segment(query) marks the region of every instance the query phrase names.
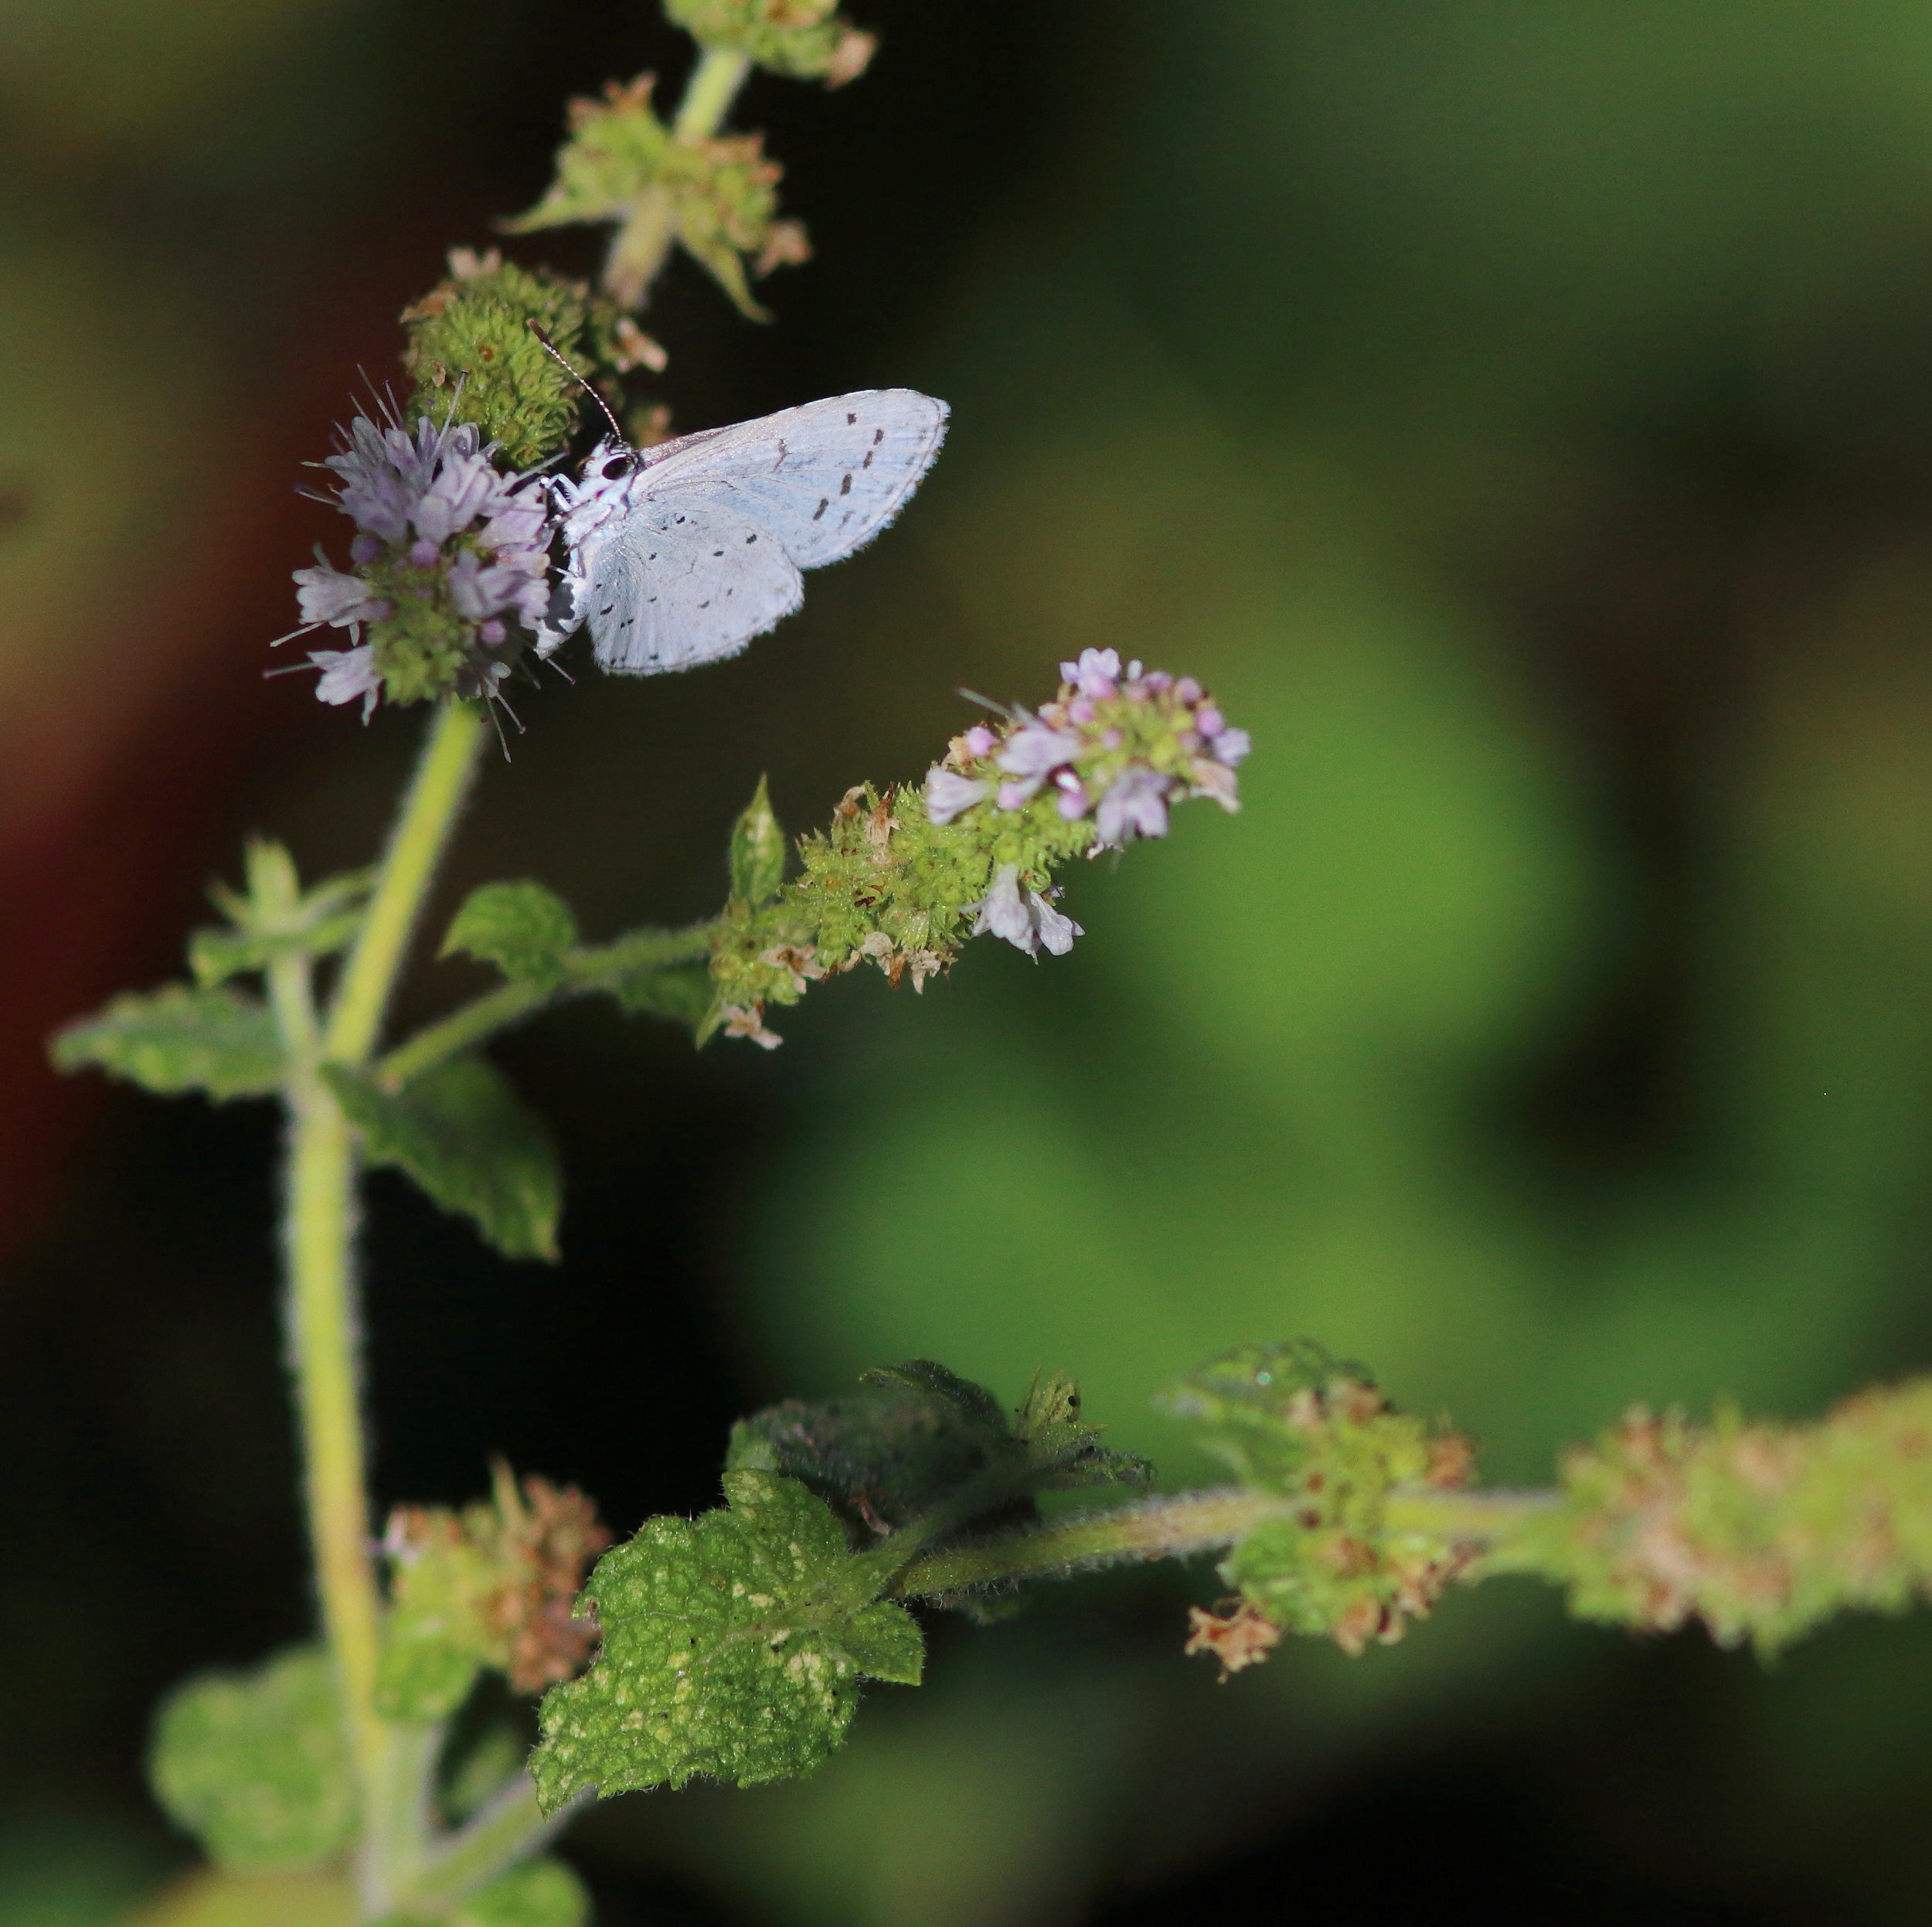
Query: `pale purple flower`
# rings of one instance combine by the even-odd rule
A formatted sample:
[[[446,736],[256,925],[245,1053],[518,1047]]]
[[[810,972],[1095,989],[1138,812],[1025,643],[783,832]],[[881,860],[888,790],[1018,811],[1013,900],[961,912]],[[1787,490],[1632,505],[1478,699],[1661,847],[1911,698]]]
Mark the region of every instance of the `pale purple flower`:
[[[1168,827],[1167,803],[1168,780],[1144,764],[1130,764],[1100,802],[1095,822],[1100,845],[1121,848],[1135,836],[1151,838],[1165,836]]]
[[[447,572],[451,605],[460,616],[480,623],[508,611],[516,613],[526,628],[532,627],[543,615],[549,595],[548,584],[520,565],[519,559],[503,560],[486,567],[475,552],[466,550],[459,552]]]
[[[1083,929],[1036,891],[1020,888],[1016,865],[1009,863],[1001,867],[986,897],[978,904],[964,907],[977,913],[971,935],[990,934],[1002,938],[1029,955],[1036,955],[1043,947],[1053,955],[1065,955]]]
[[[1091,700],[1105,700],[1117,695],[1121,664],[1117,652],[1112,649],[1084,649],[1077,662],[1063,662],[1060,666],[1063,680],[1076,687],[1080,695]]]
[[[499,493],[507,492],[505,481],[478,447],[478,431],[472,424],[460,424],[447,433],[434,476],[412,507],[410,519],[419,536],[440,546],[454,534],[491,511]]]
[[[502,474],[475,425],[420,420],[411,434],[391,411],[384,424],[358,414],[322,465],[338,479],[338,492],[328,499],[358,525],[350,553],[359,572],[376,569],[387,557],[442,573],[449,613],[470,629],[451,638],[468,645],[455,681],[459,693],[493,696],[522,647],[509,637],[503,618],[534,631],[543,622],[549,595],[549,513],[545,498],[528,477]],[[318,553],[321,567],[296,572],[304,629],[379,622],[391,613],[389,603],[362,575],[335,570]],[[326,702],[345,702],[369,692],[352,678],[375,676],[372,660],[353,671],[332,656],[318,693]]]
[[[935,765],[927,773],[924,788],[924,800],[928,820],[937,826],[944,826],[961,813],[983,800],[992,792],[992,786],[989,781],[973,779]]]
[[[1076,760],[1083,747],[1077,735],[1052,729],[1031,720],[1010,735],[997,760],[1000,768],[1016,780],[1002,787],[999,795],[1000,808],[1009,810],[1021,808],[1055,770]]]
[[[382,682],[375,668],[373,645],[366,645],[345,651],[311,652],[308,661],[321,672],[316,689],[319,700],[338,706],[361,699],[363,704],[363,720],[366,723],[379,699]]]
[[[298,589],[298,605],[305,629],[323,626],[349,627],[381,619],[390,613],[389,603],[372,594],[369,584],[359,577],[340,572],[322,560],[318,567],[293,572]]]
[[[968,752],[975,758],[982,758],[989,754],[996,744],[997,739],[993,731],[985,725],[975,725],[966,732],[963,739]]]
[[[1054,778],[1055,785],[1060,792],[1057,800],[1059,812],[1063,820],[1070,822],[1077,821],[1085,815],[1090,805],[1090,799],[1086,786],[1080,777],[1070,769],[1061,769]]]
[[[345,445],[320,465],[334,471],[343,482],[335,503],[362,528],[394,546],[401,544],[407,535],[411,509],[433,478],[440,438],[429,420],[422,420],[413,441],[399,424],[381,427],[359,413],[351,423]]]
[[[1224,727],[1210,735],[1209,747],[1216,760],[1232,769],[1238,767],[1250,753],[1251,744],[1249,733],[1241,729]]]

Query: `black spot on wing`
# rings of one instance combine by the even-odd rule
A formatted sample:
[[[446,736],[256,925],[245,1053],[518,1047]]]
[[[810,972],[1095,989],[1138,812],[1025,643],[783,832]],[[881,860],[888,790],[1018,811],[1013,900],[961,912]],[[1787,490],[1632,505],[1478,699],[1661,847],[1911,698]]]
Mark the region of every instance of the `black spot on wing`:
[[[849,472],[844,476],[839,493],[842,496],[850,494],[852,481],[852,474]]]
[[[868,449],[865,455],[862,465],[862,468],[869,468],[874,458],[874,450]]]
[[[848,425],[855,425],[857,420],[857,415],[853,413],[847,413],[846,420]]]
[[[884,439],[885,431],[882,428],[876,428],[872,438],[872,444],[875,448]]]
[[[814,514],[812,519],[815,522],[821,519],[829,505],[829,498],[821,498]]]

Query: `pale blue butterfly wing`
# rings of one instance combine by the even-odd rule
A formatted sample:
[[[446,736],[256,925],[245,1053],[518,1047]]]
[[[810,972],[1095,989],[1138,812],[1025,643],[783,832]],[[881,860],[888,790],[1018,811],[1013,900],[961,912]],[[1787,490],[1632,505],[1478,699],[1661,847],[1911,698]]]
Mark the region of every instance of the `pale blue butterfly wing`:
[[[944,438],[948,411],[945,404],[915,390],[863,390],[826,399],[670,444],[662,454],[648,451],[641,485],[651,495],[687,485],[723,491],[778,540],[801,569],[817,567],[850,555],[889,526],[930,467]]]
[[[730,656],[801,604],[799,571],[843,559],[886,527],[924,475],[945,434],[946,404],[909,390],[886,390],[834,397],[741,424],[699,433],[645,451],[641,467],[617,485],[587,483],[580,499],[606,498],[611,507],[574,540],[556,619],[562,630],[583,621],[591,628],[597,662],[607,669],[642,674],[685,667]]]
[[[583,545],[580,613],[592,633],[597,661],[607,669],[648,675],[728,657],[800,606],[803,593],[799,572],[780,543],[732,507],[696,491],[681,489],[633,503],[624,514],[592,533]]]

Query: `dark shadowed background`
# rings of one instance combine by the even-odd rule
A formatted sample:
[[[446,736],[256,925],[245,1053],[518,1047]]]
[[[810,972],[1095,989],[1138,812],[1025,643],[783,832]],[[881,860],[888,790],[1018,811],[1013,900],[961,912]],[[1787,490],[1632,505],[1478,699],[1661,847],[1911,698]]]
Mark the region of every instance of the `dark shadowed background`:
[[[954,405],[948,450],[904,523],[740,661],[678,680],[557,683],[529,700],[512,764],[491,767],[449,883],[540,877],[598,934],[715,905],[725,829],[763,771],[792,827],[821,822],[849,783],[916,775],[969,715],[957,685],[1036,700],[1086,645],[1200,676],[1256,739],[1240,819],[1184,811],[1170,842],[1072,880],[1085,941],[1042,968],[984,945],[919,999],[855,977],[815,990],[772,1056],[573,1010],[519,1036],[505,1061],[560,1129],[571,1187],[562,1268],[505,1266],[388,1179],[374,1183],[370,1328],[379,1500],[473,1496],[492,1451],[594,1492],[614,1525],[708,1504],[731,1416],[781,1393],[833,1394],[866,1364],[930,1354],[1015,1397],[1041,1364],[1077,1371],[1094,1412],[1179,1484],[1203,1472],[1148,1404],[1162,1381],[1231,1343],[1308,1333],[1369,1362],[1399,1401],[1455,1414],[1497,1479],[1529,1480],[1634,1398],[1800,1415],[1932,1353],[1932,19],[1923,0],[854,0],[883,52],[844,93],[755,78],[737,124],[766,128],[819,257],[768,283],[769,329],[675,265],[648,319],[672,355],[660,393],[690,428],[857,386],[920,385]],[[53,1079],[44,1035],[114,989],[178,971],[179,935],[251,829],[285,835],[309,871],[367,860],[422,720],[323,711],[301,677],[263,683],[264,644],[294,622],[289,572],[343,525],[292,492],[358,378],[393,368],[398,309],[541,189],[566,95],[689,56],[643,0],[9,0],[0,43],[0,1924],[100,1923],[183,1859],[141,1786],[147,1706],[186,1670],[255,1657],[308,1626],[275,1324],[270,1115]],[[1932,1619],[1839,1625],[1767,1671],[1692,1634],[1645,1644],[1566,1624],[1554,1598],[1503,1584],[1461,1597],[1395,1650],[1290,1650],[1225,1688],[1178,1649],[1205,1569],[1082,1582],[995,1630],[937,1625],[927,1688],[876,1690],[843,1755],[802,1783],[616,1802],[573,1837],[606,1925],[1112,1927],[1178,1919],[1863,1924],[1920,1920],[1932,1858]],[[594,239],[565,233],[516,251],[588,273]],[[468,982],[426,962],[411,999],[427,1010]]]

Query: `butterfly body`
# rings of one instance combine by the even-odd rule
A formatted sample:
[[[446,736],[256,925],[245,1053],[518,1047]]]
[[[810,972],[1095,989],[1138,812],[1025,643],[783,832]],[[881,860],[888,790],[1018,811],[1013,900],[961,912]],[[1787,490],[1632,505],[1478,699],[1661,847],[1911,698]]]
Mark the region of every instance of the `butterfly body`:
[[[911,390],[861,390],[636,451],[609,438],[591,453],[577,484],[561,479],[550,485],[568,557],[539,647],[547,655],[579,625],[590,628],[597,662],[607,669],[649,675],[729,657],[799,607],[804,597],[801,572],[845,558],[888,526],[931,464],[945,433],[947,405]]]

